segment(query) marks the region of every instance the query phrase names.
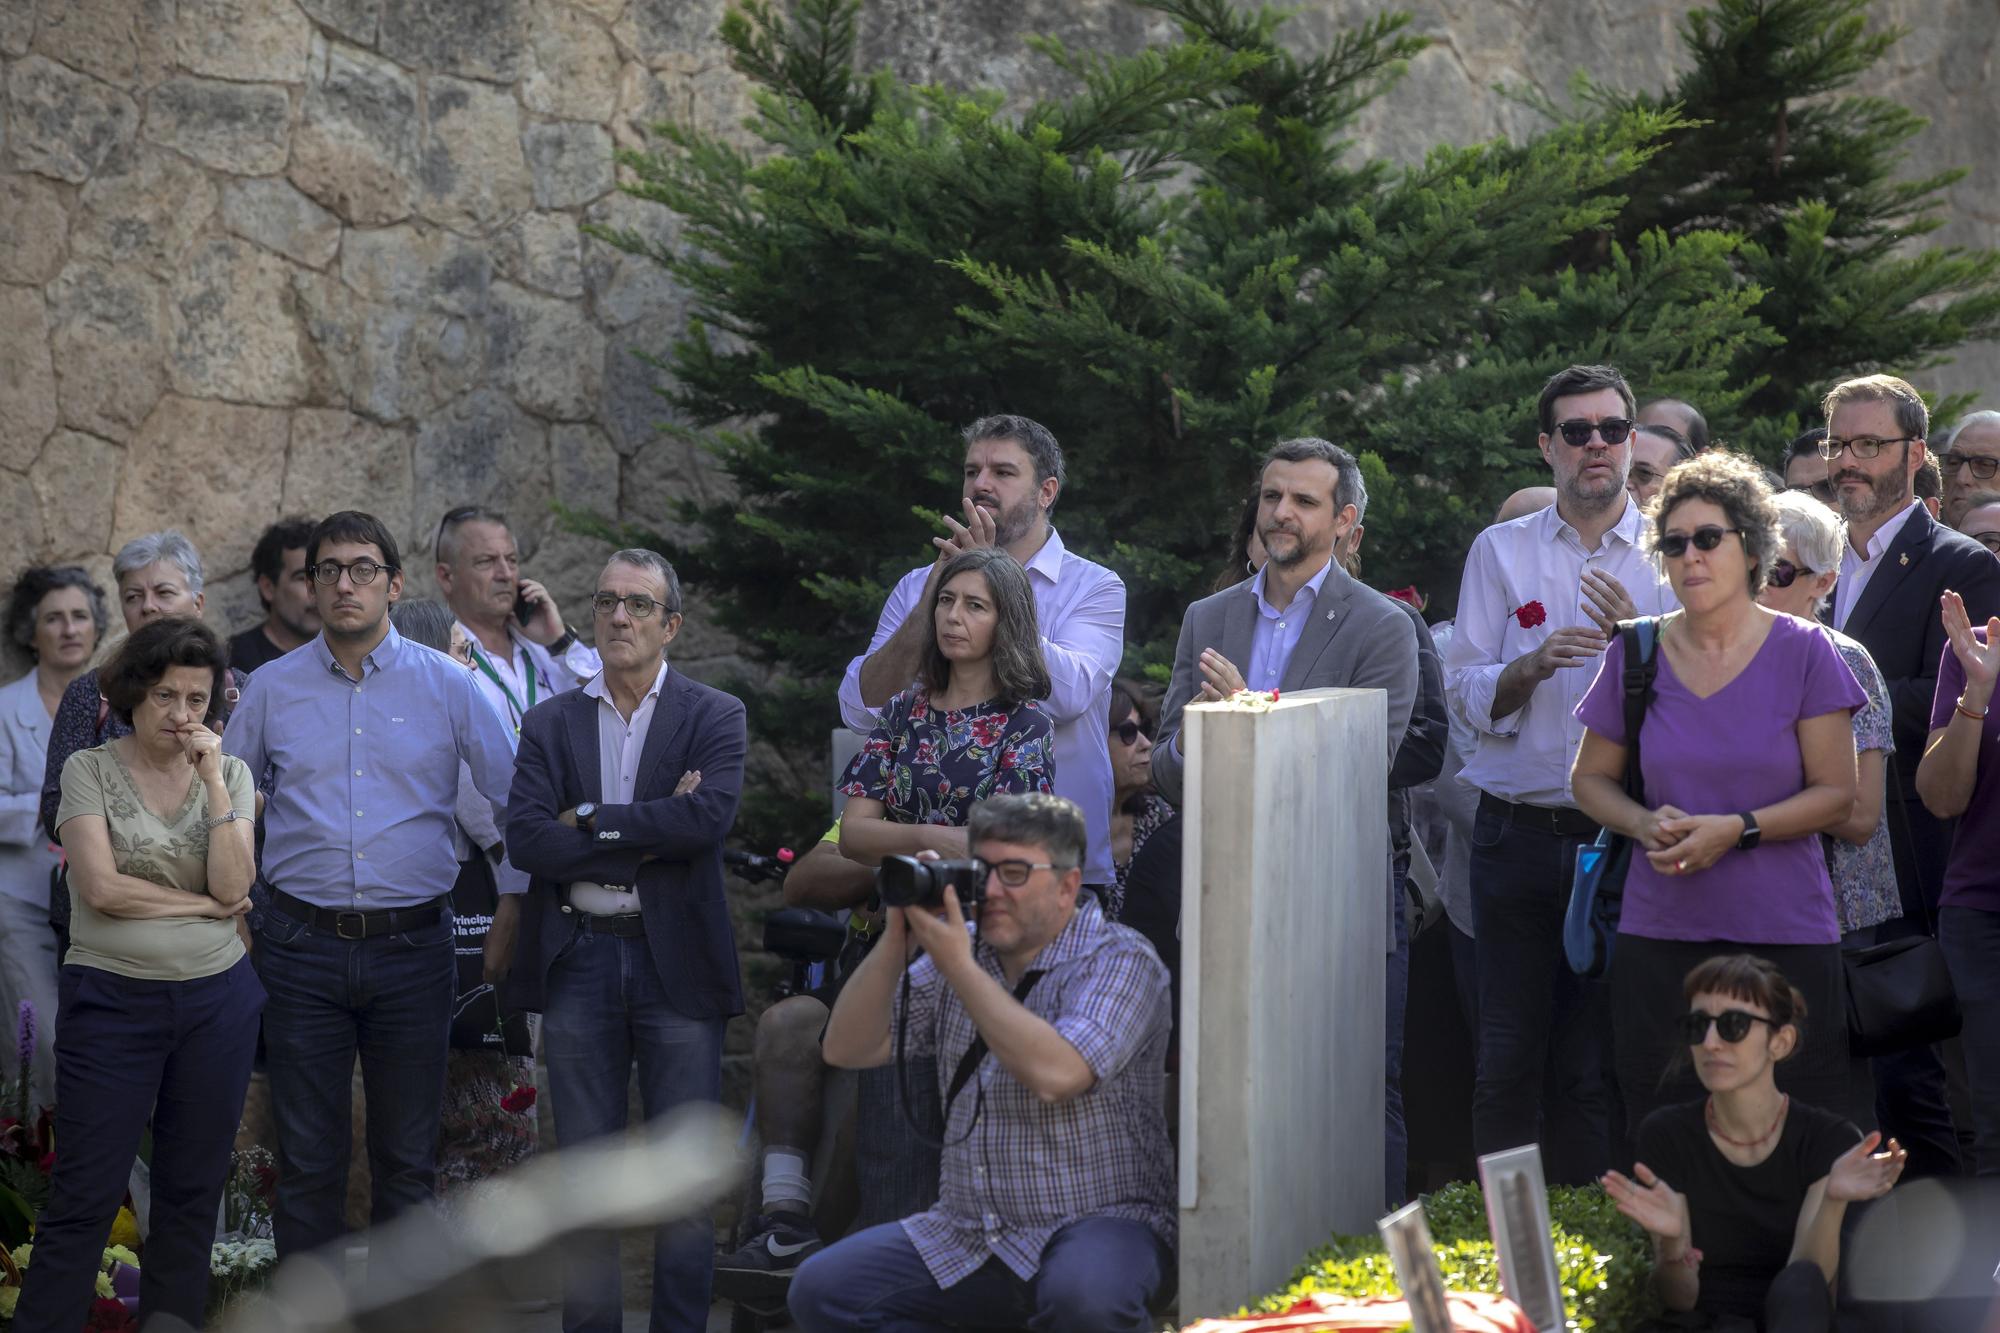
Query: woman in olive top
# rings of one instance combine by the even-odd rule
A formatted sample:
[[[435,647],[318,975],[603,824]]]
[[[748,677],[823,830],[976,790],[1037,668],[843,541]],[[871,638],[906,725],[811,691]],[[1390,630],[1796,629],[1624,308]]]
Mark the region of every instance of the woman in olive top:
[[[153,1144],[150,1230],[141,1271],[140,1320],[170,1315],[195,1328],[202,1325],[218,1206],[252,1063],[264,993],[235,929],[254,876],[252,779],[242,761],[222,754],[212,724],[221,702],[227,654],[215,634],[197,621],[165,618],[139,628],[100,674],[100,690],[132,734],[72,755],[63,766],[58,824],[71,863],[72,944],[60,974],[56,1130],[59,1154],[12,1327],[18,1333],[72,1333],[85,1323],[104,1246],[149,1119]]]

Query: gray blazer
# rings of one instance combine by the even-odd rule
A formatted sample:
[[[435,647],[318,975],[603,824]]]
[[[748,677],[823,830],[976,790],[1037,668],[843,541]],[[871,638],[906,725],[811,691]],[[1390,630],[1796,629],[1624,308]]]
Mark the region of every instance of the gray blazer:
[[[1280,692],[1336,687],[1384,689],[1387,694],[1387,749],[1383,757],[1384,776],[1405,736],[1419,689],[1419,652],[1414,626],[1406,611],[1390,599],[1361,584],[1335,565],[1322,585],[1310,618],[1280,680]],[[1183,759],[1176,744],[1186,703],[1199,694],[1201,679],[1197,665],[1201,651],[1214,647],[1241,670],[1248,670],[1257,610],[1252,578],[1191,605],[1184,618],[1151,765],[1154,784],[1168,800],[1179,806],[1183,790]]]

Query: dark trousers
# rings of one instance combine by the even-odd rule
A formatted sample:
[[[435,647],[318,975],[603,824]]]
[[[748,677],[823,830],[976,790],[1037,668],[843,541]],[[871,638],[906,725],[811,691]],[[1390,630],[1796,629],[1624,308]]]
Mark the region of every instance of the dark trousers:
[[[1403,1097],[1403,1059],[1410,964],[1410,945],[1407,922],[1402,903],[1402,873],[1395,875],[1391,943],[1393,947],[1386,960],[1385,1099],[1385,1144],[1386,1204],[1392,1208],[1399,1206],[1408,1198],[1408,1137]]]
[[[1088,1217],[1059,1230],[1043,1251],[1038,1272],[1025,1282],[995,1258],[950,1288],[940,1288],[899,1223],[880,1225],[854,1234],[811,1257],[799,1269],[789,1289],[789,1309],[801,1333],[848,1333],[852,1330],[917,1333],[959,1326],[1002,1328],[1028,1326],[1045,1333],[1146,1333],[1157,1325],[1147,1308],[1169,1279],[1172,1256],[1156,1236],[1139,1221]]]
[[[897,1063],[859,1071],[856,1146],[859,1204],[856,1228],[871,1227],[929,1209],[939,1198],[941,1154],[937,1142],[943,1135],[943,1113],[935,1058],[913,1057],[904,1062],[904,1082],[911,1101],[907,1117],[897,1090]],[[923,1130],[922,1136],[909,1122],[912,1117]]]
[[[1906,1178],[1957,1175],[1962,1171],[1961,1152],[1951,1111],[1945,1069],[1936,1047],[1926,1046],[1873,1059],[1877,1119],[1885,1135],[1895,1136],[1910,1154]],[[1892,804],[1888,818],[1904,914],[1877,927],[1878,942],[1924,934],[1927,920],[1934,921],[1955,821],[1939,821],[1914,797],[1900,799],[1893,789],[1885,797]]]
[[[179,982],[137,980],[86,965],[65,966],[59,978],[57,1160],[49,1203],[41,1215],[12,1328],[23,1333],[73,1333],[85,1323],[109,1233],[150,1115],[153,1133],[151,1224],[140,1277],[140,1317],[171,1316],[197,1328],[203,1321],[209,1286],[210,1250],[253,1059],[264,992],[248,959],[214,976]]]
[[[1477,1056],[1473,1113],[1475,1149],[1480,1155],[1533,1143],[1543,1145],[1546,1175],[1551,1184],[1584,1185],[1596,1179],[1612,1164],[1614,1115],[1607,1060],[1609,1028],[1602,983],[1585,982],[1569,970],[1562,951],[1561,932],[1578,847],[1590,839],[1529,827],[1482,801],[1471,838],[1471,878],[1478,1002]]]
[[[264,912],[256,944],[256,965],[270,998],[264,1021],[266,1062],[276,1131],[279,1178],[274,1209],[275,1241],[281,1257],[337,1242],[347,1232],[346,1211],[351,1144],[352,1073],[359,1054],[366,1111],[366,1144],[372,1176],[371,1220],[379,1222],[432,1200],[455,982],[452,916],[447,907],[437,922],[403,933],[349,941],[300,921],[275,906]],[[395,1256],[379,1255],[372,1262],[394,1262]]]
[[[1970,908],[1946,907],[1939,912],[1939,937],[1963,1015],[1962,1046],[1965,1056],[1973,1110],[1975,1165],[1979,1176],[2000,1176],[2000,913]]]
[[[549,968],[543,1032],[558,1146],[566,1150],[597,1138],[621,1134],[627,1126],[629,1088],[636,1068],[642,1115],[651,1122],[686,1104],[719,1102],[724,1019],[686,1017],[669,1003],[646,938],[597,934],[582,919]],[[706,1213],[655,1228],[650,1333],[701,1333],[708,1321],[714,1242]],[[564,1333],[616,1333],[624,1327],[618,1236],[614,1233],[592,1233],[574,1237],[564,1245]]]

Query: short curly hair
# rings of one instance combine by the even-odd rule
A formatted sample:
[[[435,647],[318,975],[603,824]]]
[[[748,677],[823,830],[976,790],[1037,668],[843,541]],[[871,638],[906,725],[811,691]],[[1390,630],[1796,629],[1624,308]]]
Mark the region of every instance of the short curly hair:
[[[212,727],[226,711],[225,693],[228,655],[219,637],[201,621],[186,618],[168,617],[149,622],[128,636],[99,674],[98,686],[116,719],[130,727],[134,709],[173,666],[207,669],[213,677],[204,723]]]
[[[108,625],[108,607],[105,594],[84,568],[74,565],[34,566],[23,571],[17,579],[9,596],[5,613],[6,638],[33,657],[37,614],[42,600],[51,593],[68,587],[83,590],[100,641]]]
[[[1651,524],[1646,530],[1646,548],[1657,557],[1673,509],[1686,502],[1699,500],[1714,504],[1724,512],[1728,526],[1739,530],[1748,567],[1748,591],[1753,598],[1764,589],[1770,567],[1784,549],[1780,519],[1772,488],[1761,465],[1741,453],[1716,448],[1671,468],[1651,509]]]

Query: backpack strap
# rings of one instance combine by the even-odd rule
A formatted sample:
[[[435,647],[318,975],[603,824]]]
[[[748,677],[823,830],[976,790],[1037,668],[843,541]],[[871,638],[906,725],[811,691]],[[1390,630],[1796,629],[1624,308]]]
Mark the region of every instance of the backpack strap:
[[[1646,711],[1652,699],[1658,670],[1657,651],[1661,622],[1659,617],[1642,617],[1619,624],[1619,629],[1623,650],[1622,686],[1627,757],[1625,784],[1627,794],[1644,805],[1643,778],[1640,769],[1640,733]]]

